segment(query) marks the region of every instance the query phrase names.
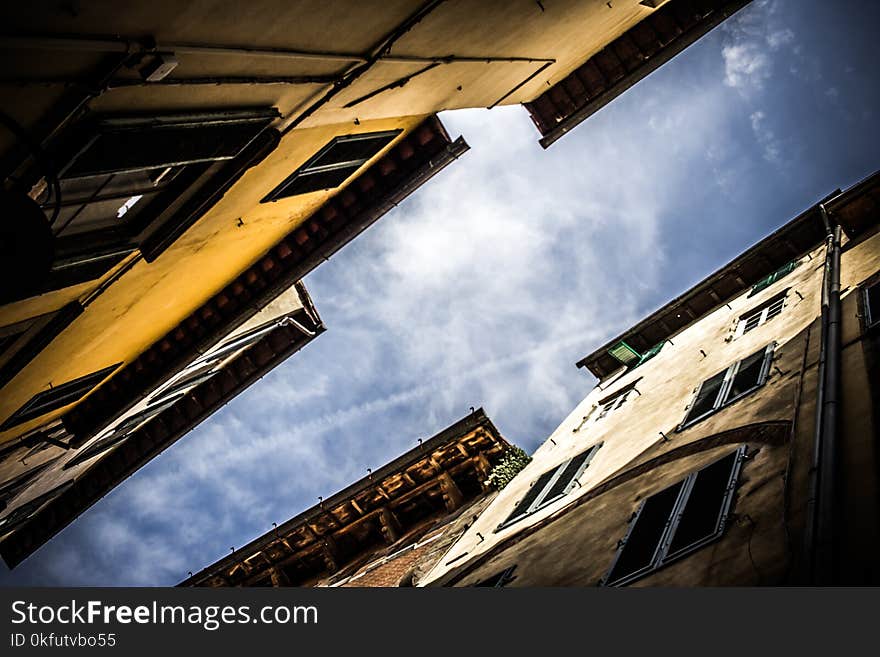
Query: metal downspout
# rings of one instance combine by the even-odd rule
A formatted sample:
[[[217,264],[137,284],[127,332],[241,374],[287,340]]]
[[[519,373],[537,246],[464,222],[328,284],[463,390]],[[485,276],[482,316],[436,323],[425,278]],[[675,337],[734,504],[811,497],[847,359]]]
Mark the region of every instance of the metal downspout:
[[[805,542],[807,565],[807,584],[826,585],[837,583],[839,576],[839,561],[835,535],[837,511],[839,507],[838,458],[837,430],[841,356],[840,271],[841,227],[831,225],[824,203],[818,205],[826,232],[826,248],[821,307],[821,337],[817,379],[817,390],[815,420],[815,436],[811,467]]]

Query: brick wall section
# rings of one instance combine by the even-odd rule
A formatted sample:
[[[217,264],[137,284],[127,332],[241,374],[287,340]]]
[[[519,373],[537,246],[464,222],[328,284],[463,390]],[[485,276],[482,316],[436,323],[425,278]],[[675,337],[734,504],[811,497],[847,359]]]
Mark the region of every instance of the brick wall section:
[[[493,492],[474,501],[474,503],[438,521],[432,529],[415,542],[418,547],[402,552],[391,560],[376,566],[378,559],[360,569],[341,586],[348,587],[398,587],[406,577],[414,586],[436,564],[498,493]],[[407,545],[396,545],[389,548],[388,553],[392,554],[405,549]],[[405,585],[411,585],[409,581]]]

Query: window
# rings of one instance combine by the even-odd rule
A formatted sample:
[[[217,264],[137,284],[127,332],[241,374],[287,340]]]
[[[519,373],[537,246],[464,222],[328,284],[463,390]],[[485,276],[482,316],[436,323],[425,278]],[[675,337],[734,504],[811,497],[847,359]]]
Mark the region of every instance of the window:
[[[343,183],[365,163],[387,146],[402,130],[388,131],[341,136],[335,138],[267,195],[260,203],[274,201],[292,196],[338,187]]]
[[[498,588],[506,586],[510,582],[514,580],[516,576],[513,574],[516,568],[516,564],[484,580],[482,580],[473,585],[475,587],[489,587]]]
[[[788,290],[774,297],[760,306],[749,311],[740,317],[736,328],[735,337],[738,337],[760,326],[781,313],[784,307]]]
[[[51,159],[58,164],[59,199],[52,194],[50,184],[37,200],[48,218],[58,213],[51,226],[55,239],[51,269],[39,285],[9,291],[12,301],[103,277],[137,249],[149,263],[202,214],[207,203],[270,146],[278,132],[265,129],[281,115],[274,107],[162,115],[114,116],[90,115],[74,124],[49,145]]]
[[[173,188],[176,181],[187,178],[184,173],[192,174],[194,165],[203,170],[212,162],[229,160],[240,154],[266,126],[279,116],[276,109],[258,109],[148,116],[99,117],[85,120],[73,129],[61,147],[59,157],[64,163],[59,173],[62,201],[61,211],[53,227],[56,236],[62,233],[66,236],[110,229],[116,231],[122,227],[137,224],[136,219],[162,191]],[[50,213],[55,204],[50,200],[44,209]]]
[[[750,297],[760,292],[786,276],[799,265],[799,260],[793,260],[759,281],[753,286],[751,291],[748,296]]]
[[[37,497],[15,508],[6,516],[0,519],[0,536],[14,529],[28,520],[40,510],[43,506],[57,497],[61,494],[75,482],[68,481],[44,494]]]
[[[5,385],[77,317],[81,314],[83,309],[79,302],[74,301],[69,303],[57,311],[38,316],[0,329],[0,386]]]
[[[497,531],[510,525],[563,497],[579,485],[578,478],[588,466],[596,452],[601,447],[600,443],[566,461],[555,468],[541,475],[517,504],[513,512],[495,529]]]
[[[598,413],[595,418],[597,421],[603,418],[613,411],[621,407],[629,397],[631,392],[635,389],[635,385],[641,380],[641,377],[622,389],[599,401],[597,405]]]
[[[174,405],[183,395],[181,394],[150,406],[126,418],[99,438],[78,452],[74,457],[64,464],[63,469],[68,469],[84,462],[118,445],[142,425],[160,413]]]
[[[645,499],[634,514],[609,571],[603,581],[604,585],[617,586],[627,584],[697,550],[720,537],[723,533],[728,519],[738,476],[745,453],[745,446],[691,474],[683,480]]]
[[[46,470],[58,457],[50,459],[48,462],[42,464],[7,481],[0,486],[0,511],[6,508],[9,502],[32,483],[38,474]]]
[[[768,374],[776,343],[771,344],[704,381],[699,388],[685,418],[678,428],[680,430],[702,419],[739,399],[764,384]]]
[[[876,282],[872,285],[868,286],[864,289],[864,301],[866,326],[871,327],[880,324],[880,282]]]
[[[31,419],[35,418],[77,401],[87,394],[120,365],[120,363],[111,366],[39,393],[33,397],[20,408],[0,426],[0,430],[5,430]]]

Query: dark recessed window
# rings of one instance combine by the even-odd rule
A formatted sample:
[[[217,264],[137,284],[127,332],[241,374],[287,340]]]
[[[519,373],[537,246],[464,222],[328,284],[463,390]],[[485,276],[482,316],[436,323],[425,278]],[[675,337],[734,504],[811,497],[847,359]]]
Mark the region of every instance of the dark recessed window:
[[[0,488],[0,511],[6,508],[9,502],[34,481],[37,475],[44,470],[57,459],[53,459],[17,476],[6,482]]]
[[[82,313],[83,307],[77,302],[71,302],[57,311],[34,317],[12,325],[0,328],[0,386],[5,385],[73,321]]]
[[[118,445],[142,425],[177,402],[184,395],[178,395],[150,406],[124,419],[98,439],[83,448],[70,460],[62,468],[68,469],[86,461]]]
[[[630,521],[629,527],[610,569],[604,580],[605,585],[619,586],[629,583],[696,550],[717,539],[723,534],[732,505],[733,495],[745,450],[744,446],[692,474],[683,480],[644,500]]]
[[[73,484],[73,481],[68,481],[44,494],[37,497],[15,508],[6,516],[0,519],[0,536],[14,529],[28,520],[41,509],[44,505],[57,497]]]
[[[342,184],[364,164],[389,144],[401,131],[388,131],[336,137],[320,151],[260,201],[264,203],[296,195],[336,188]]]
[[[475,587],[489,587],[498,588],[506,586],[507,584],[515,579],[514,572],[516,568],[516,564],[499,572],[492,576],[473,585]]]
[[[697,392],[684,420],[678,428],[680,430],[696,422],[730,404],[761,386],[766,382],[776,343],[772,344],[737,362],[703,382]]]
[[[880,281],[865,288],[864,293],[865,314],[866,326],[871,327],[880,324]]]
[[[101,370],[68,382],[37,394],[21,407],[0,426],[0,430],[5,430],[23,422],[40,416],[77,401],[89,392],[121,364],[117,363]]]
[[[596,452],[601,447],[601,443],[561,463],[555,468],[542,474],[538,479],[528,490],[522,500],[517,503],[512,513],[495,529],[497,531],[510,525],[529,515],[566,495],[579,485],[578,478],[588,466]]]
[[[798,265],[800,261],[798,260],[793,260],[786,264],[756,283],[752,288],[748,296],[750,297],[769,287],[779,280],[783,278],[793,271]]]
[[[252,151],[261,152],[261,142],[268,142],[266,128],[281,115],[273,107],[178,114],[126,116],[90,115],[74,124],[50,144],[50,156],[58,165],[59,198],[55,197],[49,184],[38,200],[47,217],[57,216],[50,227],[54,235],[54,258],[48,276],[39,285],[11,293],[15,300],[101,278],[138,248],[150,262],[203,212],[204,201],[252,162]]]
[[[188,176],[182,175],[196,165],[204,169],[208,163],[235,158],[279,114],[273,109],[234,111],[136,117],[102,117],[84,122],[74,130],[63,150],[67,155],[59,176],[62,194],[62,209],[53,227],[55,234],[66,236],[110,230],[120,232],[121,228],[137,224],[138,216],[150,205],[150,201]],[[49,213],[54,206],[50,200],[45,208]]]

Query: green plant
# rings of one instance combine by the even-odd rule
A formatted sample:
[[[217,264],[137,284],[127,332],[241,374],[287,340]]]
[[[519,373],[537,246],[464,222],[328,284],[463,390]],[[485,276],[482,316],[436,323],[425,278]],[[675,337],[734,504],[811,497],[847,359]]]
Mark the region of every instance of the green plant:
[[[501,490],[531,461],[531,457],[521,448],[514,445],[504,452],[500,459],[492,469],[486,482],[489,485]]]

